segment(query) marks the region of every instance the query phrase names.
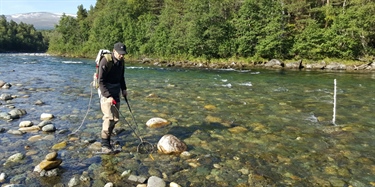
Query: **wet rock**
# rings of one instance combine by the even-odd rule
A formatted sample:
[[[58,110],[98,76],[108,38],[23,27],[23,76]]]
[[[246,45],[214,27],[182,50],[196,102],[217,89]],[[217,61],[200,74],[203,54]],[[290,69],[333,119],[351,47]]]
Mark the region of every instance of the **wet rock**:
[[[14,130],[10,129],[12,130],[7,131],[8,134],[19,135],[23,135],[25,132],[18,130]]]
[[[3,112],[0,112],[0,119],[7,120],[11,120],[11,116],[7,113]]]
[[[56,159],[51,161],[47,160],[43,160],[39,165],[39,168],[42,170],[48,170],[53,169],[59,166],[62,162],[62,160],[58,158],[54,158]]]
[[[302,65],[302,60],[297,61],[299,62],[295,62],[287,63],[285,64],[285,68],[292,69],[301,69],[305,66]]]
[[[212,110],[216,109],[216,106],[212,105],[206,105],[203,107],[207,110]]]
[[[110,183],[106,183],[104,187],[113,187],[115,185],[113,183],[109,182]]]
[[[11,100],[14,98],[9,94],[1,94],[0,96],[0,100],[5,100],[3,101]]]
[[[21,184],[9,184],[2,186],[3,187],[27,187],[25,185]]]
[[[169,185],[169,187],[180,187],[182,186],[174,182],[171,182]]]
[[[31,136],[28,140],[28,141],[33,142],[38,141],[42,139],[42,136],[40,135],[33,135],[35,136]]]
[[[43,128],[45,126],[49,124],[51,124],[53,123],[49,120],[44,120],[37,125],[39,128]]]
[[[275,59],[273,59],[269,61],[263,66],[267,67],[278,68],[284,67],[284,63],[279,60]]]
[[[9,157],[4,165],[6,165],[8,163],[13,162],[17,162],[21,161],[24,157],[25,156],[21,153],[17,153]]]
[[[206,121],[210,123],[221,123],[222,121],[223,120],[218,117],[215,117],[210,115],[206,117],[205,120]]]
[[[28,127],[33,126],[33,122],[31,121],[22,121],[21,123],[20,121],[19,127]]]
[[[43,176],[46,176],[44,172],[42,175],[41,171],[42,172],[54,169],[58,167],[62,162],[62,160],[58,158],[57,157],[57,152],[51,152],[45,156],[45,159],[40,162],[34,169],[35,172],[38,172]]]
[[[170,134],[166,134],[168,135],[164,135],[159,141],[157,145],[158,151],[164,154],[179,154],[184,151],[186,151],[187,147],[185,143],[180,140],[176,137]]]
[[[42,128],[43,133],[44,132],[52,132],[56,131],[56,127],[52,124],[49,124],[45,126]]]
[[[346,69],[346,65],[334,62],[329,64],[325,67],[325,69],[332,70],[344,70]]]
[[[152,176],[161,177],[162,177],[162,172],[157,169],[158,168],[152,167],[148,170],[148,174]]]
[[[67,146],[67,142],[65,141],[58,143],[52,146],[52,149],[59,150],[65,148]]]
[[[76,186],[80,184],[79,177],[77,176],[72,176],[74,177],[70,179],[68,183],[68,187],[71,187]]]
[[[131,174],[131,170],[127,170],[123,172],[122,172],[121,176],[122,178],[127,177]]]
[[[193,155],[191,153],[187,151],[183,151],[180,155],[180,157],[185,158],[186,158],[186,159],[191,157]]]
[[[30,126],[32,127],[27,127],[19,128],[19,131],[26,132],[31,132],[38,131],[41,129],[37,126]]]
[[[9,89],[12,85],[10,83],[6,83],[2,86],[0,87],[4,89]]]
[[[89,151],[90,150],[93,151],[97,151],[101,150],[101,143],[99,142],[95,142],[91,144],[88,146]]]
[[[80,177],[80,181],[86,183],[84,182],[88,182],[91,181],[91,177],[90,179],[89,174],[87,171],[84,171]]]
[[[47,113],[42,113],[40,117],[40,120],[45,121],[45,120],[49,120],[54,118],[54,115]]]
[[[38,100],[33,104],[38,105],[43,105],[45,103],[43,101],[39,100]]]
[[[0,176],[0,182],[4,182],[6,178],[6,174],[5,173],[1,173]]]
[[[5,82],[1,80],[0,81],[0,86],[1,88],[4,84],[5,85],[6,82]]]
[[[57,132],[59,134],[64,134],[70,131],[67,129],[62,129]]]
[[[238,126],[228,129],[230,132],[236,134],[246,132],[248,131],[247,128],[241,126]]]
[[[140,176],[134,175],[133,174],[129,176],[128,179],[130,181],[136,182],[143,183],[147,180],[147,178],[143,176]]]
[[[326,62],[324,61],[321,62],[312,64],[307,64],[306,67],[308,69],[324,69],[326,65]]]
[[[50,153],[45,156],[45,160],[50,161],[52,161],[56,159],[58,155],[57,152],[52,152]]]
[[[149,119],[146,123],[147,126],[151,128],[158,128],[163,127],[170,124],[170,122],[162,118],[156,117]]]
[[[9,112],[7,113],[9,114],[11,119],[17,119],[26,114],[28,113],[24,110],[22,109],[14,109]]]
[[[164,180],[160,178],[155,176],[151,176],[148,180],[147,183],[147,187],[166,187],[166,184]]]
[[[43,170],[42,171],[40,174],[41,177],[45,176],[46,177],[54,177],[59,175],[59,168],[53,168],[55,169],[47,170],[49,171]]]
[[[52,187],[64,187],[66,186],[62,183],[57,183],[59,184],[56,184]]]

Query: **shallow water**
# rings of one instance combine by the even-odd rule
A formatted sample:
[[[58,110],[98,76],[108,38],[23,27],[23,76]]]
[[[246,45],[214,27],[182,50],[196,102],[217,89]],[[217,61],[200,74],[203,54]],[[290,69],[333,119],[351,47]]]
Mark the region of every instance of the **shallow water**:
[[[136,148],[140,141],[133,134],[126,121],[131,123],[132,119],[124,101],[120,110],[123,117],[119,127],[126,130],[114,138],[123,145],[124,151],[115,156],[94,156],[83,140],[99,140],[101,117],[97,96],[90,84],[95,67],[92,60],[56,57],[39,54],[0,54],[0,79],[13,85],[10,89],[0,89],[0,94],[9,93],[19,96],[8,103],[1,101],[0,112],[10,111],[9,105],[26,110],[28,114],[19,119],[8,122],[0,120],[0,128],[17,129],[20,121],[31,120],[38,125],[41,113],[51,113],[57,117],[52,121],[59,130],[55,133],[33,132],[18,136],[0,132],[0,171],[7,174],[6,183],[21,183],[30,186],[52,186],[58,183],[67,184],[72,177],[87,171],[91,179],[89,183],[80,186],[102,186],[110,180],[118,186],[133,186],[137,185],[119,177],[125,170],[131,170],[134,174],[148,176],[164,173],[164,181],[175,182],[183,186],[344,186],[375,186],[375,140],[374,103],[375,73],[352,73],[344,72],[276,70],[254,69],[247,71],[223,70],[209,70],[149,67],[134,63],[127,63],[126,76],[129,95],[129,101],[138,125],[137,132],[146,140],[155,144],[165,134],[172,134],[185,142],[192,156],[188,158],[171,155],[161,155],[155,152],[151,156],[137,153]],[[58,151],[59,157],[63,160],[61,176],[56,177],[38,177],[32,171],[48,152],[52,151],[51,146],[63,141],[68,141],[68,146]],[[149,129],[145,127],[146,121],[153,117],[161,117],[173,122],[170,126],[160,129]],[[3,166],[9,156],[19,152],[27,155],[22,162]],[[336,125],[332,125],[334,79],[337,79],[337,92]],[[78,129],[79,140],[69,139],[68,134]],[[35,135],[41,135],[45,139],[31,143],[28,138]],[[38,99],[46,103],[41,106],[33,105]],[[67,133],[56,133],[63,129],[68,129]],[[84,118],[89,106],[88,117]]]

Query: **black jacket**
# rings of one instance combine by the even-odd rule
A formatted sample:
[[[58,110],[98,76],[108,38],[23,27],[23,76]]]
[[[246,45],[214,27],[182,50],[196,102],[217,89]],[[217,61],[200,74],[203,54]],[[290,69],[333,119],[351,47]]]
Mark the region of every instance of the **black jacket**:
[[[119,61],[114,57],[113,53],[111,54],[112,58],[112,62],[107,62],[106,58],[102,58],[99,64],[99,73],[98,77],[99,81],[99,88],[102,96],[107,97],[105,98],[112,97],[117,101],[119,101],[119,95],[122,90],[126,90],[127,89],[125,81],[124,73],[125,69],[124,60]],[[108,68],[108,63],[112,63],[112,64],[111,68]]]

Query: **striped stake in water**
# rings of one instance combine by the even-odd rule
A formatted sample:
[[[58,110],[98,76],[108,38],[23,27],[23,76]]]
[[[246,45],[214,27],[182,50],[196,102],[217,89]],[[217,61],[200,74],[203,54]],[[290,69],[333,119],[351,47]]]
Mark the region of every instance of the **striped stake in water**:
[[[334,101],[333,105],[334,103],[333,110],[333,115],[332,124],[335,125],[336,125],[335,121],[336,115],[336,79],[334,79]]]

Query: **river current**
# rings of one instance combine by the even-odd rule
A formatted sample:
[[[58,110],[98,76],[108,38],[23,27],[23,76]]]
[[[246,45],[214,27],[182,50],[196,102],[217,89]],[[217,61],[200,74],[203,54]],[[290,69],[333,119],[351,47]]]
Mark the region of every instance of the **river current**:
[[[251,69],[247,71],[170,68],[144,65],[127,62],[125,75],[128,89],[129,103],[136,120],[134,124],[125,102],[122,101],[120,111],[124,119],[117,127],[125,130],[114,137],[123,147],[123,151],[116,155],[95,155],[88,148],[93,141],[98,141],[101,127],[101,115],[96,91],[91,88],[90,83],[96,67],[92,59],[67,58],[50,56],[43,54],[0,54],[0,79],[12,85],[9,89],[0,89],[0,94],[10,94],[18,97],[8,102],[0,100],[0,112],[9,112],[10,106],[26,110],[27,114],[18,119],[10,121],[0,120],[0,127],[7,130],[18,129],[20,121],[32,121],[38,125],[41,113],[50,113],[54,115],[53,123],[57,129],[55,133],[29,132],[22,135],[14,135],[6,132],[0,133],[0,173],[5,173],[7,177],[3,183],[25,184],[27,186],[53,186],[60,183],[67,185],[72,178],[86,173],[91,180],[78,186],[103,186],[108,182],[113,182],[117,186],[135,186],[138,184],[120,176],[125,171],[129,171],[138,176],[146,176],[157,175],[168,183],[174,182],[182,186],[349,186],[361,187],[375,186],[375,83],[375,72],[362,73],[339,71],[312,71]],[[154,144],[165,134],[172,134],[187,144],[190,156],[186,158],[176,155],[163,155],[156,152],[149,154],[140,154],[135,150],[140,142],[128,125],[129,121],[143,139]],[[56,177],[40,177],[33,172],[34,167],[52,150],[52,146],[67,140],[67,146],[57,150],[59,156],[63,161],[60,174]],[[169,126],[158,129],[148,129],[145,124],[151,117],[160,117],[172,122]],[[18,152],[26,155],[22,161],[9,165],[5,164],[8,158]],[[30,142],[29,137],[41,134],[42,140]],[[76,131],[79,136],[75,139],[69,138],[68,134]],[[334,108],[334,80],[336,80],[336,108]],[[34,105],[37,100],[44,101],[43,105]]]

